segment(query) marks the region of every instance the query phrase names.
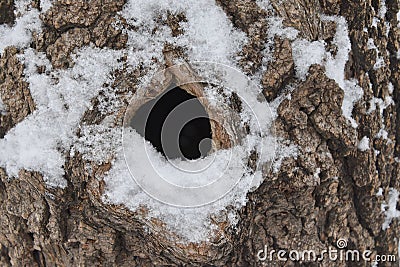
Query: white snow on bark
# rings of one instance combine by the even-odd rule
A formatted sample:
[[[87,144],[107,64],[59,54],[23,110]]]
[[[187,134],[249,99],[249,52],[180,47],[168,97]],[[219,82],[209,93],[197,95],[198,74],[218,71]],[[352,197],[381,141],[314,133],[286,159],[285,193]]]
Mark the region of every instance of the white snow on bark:
[[[103,84],[111,84],[113,80],[109,73],[122,68],[122,63],[117,61],[122,55],[127,54],[127,62],[132,69],[142,66],[150,71],[139,81],[144,84],[158,69],[164,63],[163,50],[166,43],[183,47],[190,61],[212,61],[238,68],[239,53],[248,40],[245,34],[234,27],[223,10],[212,1],[187,1],[129,0],[120,13],[134,29],[123,29],[128,36],[127,49],[119,51],[95,48],[91,45],[74,52],[74,67],[66,70],[54,70],[45,54],[37,52],[29,48],[32,32],[42,30],[38,10],[26,8],[29,1],[16,1],[18,16],[14,27],[0,25],[0,53],[8,46],[13,45],[25,49],[20,59],[25,65],[25,76],[37,109],[12,129],[0,141],[0,166],[5,168],[9,176],[17,176],[20,169],[42,172],[48,185],[66,187],[63,166],[69,153],[81,152],[85,159],[99,163],[112,161],[112,167],[104,179],[106,183],[105,201],[116,204],[123,204],[133,210],[145,205],[149,210],[148,217],[160,218],[169,229],[186,241],[199,242],[210,239],[210,233],[218,230],[211,221],[211,217],[224,216],[222,212],[229,206],[238,209],[247,203],[246,194],[261,184],[265,178],[259,169],[254,173],[247,172],[232,191],[217,201],[205,206],[183,209],[164,204],[148,196],[134,181],[126,165],[120,141],[116,140],[122,129],[113,127],[110,116],[101,125],[91,126],[79,125],[85,111],[92,108],[92,100],[98,96],[100,91],[113,98],[112,88],[103,88]],[[336,57],[325,51],[325,44],[321,41],[310,42],[297,39],[298,31],[292,28],[283,27],[281,18],[273,17],[267,19],[270,25],[263,69],[265,70],[271,51],[267,46],[272,44],[275,35],[294,40],[294,57],[298,78],[304,78],[311,64],[325,64],[327,76],[335,80],[345,93],[342,110],[353,126],[357,126],[351,115],[354,103],[362,97],[362,91],[355,80],[345,80],[344,69],[351,48],[345,19],[341,17],[328,17],[324,19],[333,20],[338,24],[333,42],[339,48]],[[278,140],[273,136],[253,136],[248,141],[252,146],[256,144],[266,150],[260,159],[263,164],[277,157],[273,165],[274,172],[278,171],[284,158],[297,156],[297,147],[284,140]],[[160,17],[165,19],[168,11],[174,13],[185,13],[187,21],[181,23],[183,34],[173,38],[170,28],[157,24]],[[256,100],[259,92],[244,90],[239,93],[253,100],[249,104],[255,113],[261,113],[268,105]],[[260,126],[265,134],[275,118],[277,103],[271,106],[273,115],[262,121]],[[101,101],[101,110],[105,113],[111,113],[119,108],[123,103],[110,104]],[[173,172],[165,166],[157,153],[153,153],[152,158],[163,167],[165,172]],[[235,211],[229,211],[227,217],[233,226],[237,219]],[[46,67],[46,73],[39,74],[36,69],[40,64]],[[49,9],[52,1],[43,1],[43,10]],[[269,8],[269,1],[257,1],[264,8]],[[242,121],[252,116],[245,112],[242,116]],[[276,145],[280,146],[276,155],[272,147]],[[138,155],[138,168],[140,168],[140,158],[144,155]],[[76,133],[79,128],[82,134],[78,138]],[[139,136],[132,141],[144,141]],[[239,154],[235,159],[240,159],[245,154]],[[260,77],[249,77],[258,81]]]
[[[349,121],[354,128],[358,126],[352,115],[354,104],[361,99],[363,95],[363,91],[355,79],[347,80],[345,77],[345,67],[349,57],[349,53],[351,50],[351,45],[348,33],[347,23],[344,17],[330,16],[323,16],[322,19],[336,22],[336,33],[333,42],[339,48],[335,57],[333,57],[330,53],[327,55],[326,68],[326,73],[329,78],[334,79],[337,83],[344,91],[344,98],[342,106],[342,110],[343,114]]]
[[[397,208],[397,203],[399,199],[399,192],[394,188],[390,188],[389,190],[388,197],[388,201],[386,205],[386,203],[382,204],[382,210],[384,210],[385,218],[383,225],[382,223],[382,228],[383,230],[387,230],[394,219],[400,217],[400,212]]]
[[[358,145],[358,149],[363,152],[368,150],[370,149],[369,144],[370,139],[366,136],[365,136],[359,141]]]
[[[0,156],[0,166],[5,167],[9,175],[17,177],[20,169],[35,171],[40,171],[44,176],[45,181],[52,186],[65,186],[64,171],[65,156],[75,137],[75,132],[79,125],[80,120],[84,112],[92,106],[91,101],[98,93],[104,82],[111,82],[109,75],[110,71],[119,67],[118,59],[121,53],[112,50],[92,48],[84,48],[77,54],[74,68],[55,72],[55,77],[60,80],[55,84],[50,77],[45,74],[36,73],[37,66],[44,65],[51,71],[51,65],[44,54],[35,52],[31,49],[27,49],[21,57],[21,61],[25,63],[25,76],[30,85],[30,90],[36,105],[36,110],[24,120],[8,132],[4,139],[0,139],[0,150],[4,152]],[[101,147],[95,147],[101,151]]]
[[[305,80],[310,66],[313,64],[322,64],[325,57],[326,57],[325,44],[323,41],[315,41],[311,42],[303,39],[296,39],[292,44],[293,58],[295,66],[296,74],[301,80]]]

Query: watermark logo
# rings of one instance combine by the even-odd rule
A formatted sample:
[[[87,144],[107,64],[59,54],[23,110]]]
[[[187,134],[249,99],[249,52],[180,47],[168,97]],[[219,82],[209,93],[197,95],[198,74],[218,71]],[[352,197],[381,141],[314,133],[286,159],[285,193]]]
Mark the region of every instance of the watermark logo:
[[[270,261],[268,262],[279,261],[285,262],[288,261],[299,262],[297,261],[310,262],[315,262],[330,261],[335,262],[339,261],[350,262],[360,262],[362,261],[374,263],[383,262],[396,262],[396,256],[389,254],[378,254],[371,250],[362,250],[348,249],[348,244],[346,239],[339,238],[336,242],[336,247],[329,246],[327,249],[318,251],[316,250],[279,250],[269,249],[267,245],[262,249],[257,252],[257,260],[263,262]]]

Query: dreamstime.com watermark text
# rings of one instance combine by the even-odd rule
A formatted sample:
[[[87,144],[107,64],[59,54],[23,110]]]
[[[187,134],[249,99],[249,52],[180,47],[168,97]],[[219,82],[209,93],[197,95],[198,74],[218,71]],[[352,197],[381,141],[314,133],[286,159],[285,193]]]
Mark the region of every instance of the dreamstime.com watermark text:
[[[282,262],[291,261],[322,262],[326,259],[334,262],[338,261],[355,262],[365,261],[368,262],[396,262],[396,256],[388,254],[386,255],[381,255],[377,254],[370,250],[353,250],[347,249],[347,241],[344,239],[339,239],[336,243],[336,248],[329,246],[327,249],[319,251],[313,250],[269,250],[267,245],[262,249],[257,252],[257,259],[262,262],[269,261],[284,261]]]

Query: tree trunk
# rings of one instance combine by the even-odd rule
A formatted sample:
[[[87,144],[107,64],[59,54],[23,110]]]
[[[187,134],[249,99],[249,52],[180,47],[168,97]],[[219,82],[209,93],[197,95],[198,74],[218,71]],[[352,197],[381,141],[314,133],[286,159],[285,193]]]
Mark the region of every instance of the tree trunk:
[[[387,213],[382,211],[382,204],[388,203],[395,189],[400,190],[400,83],[399,60],[400,38],[399,17],[399,1],[386,1],[386,13],[381,12],[383,1],[317,0],[270,0],[270,9],[264,9],[251,0],[216,0],[216,4],[224,11],[234,27],[244,32],[249,39],[238,56],[240,69],[250,77],[261,72],[264,97],[270,102],[288,93],[288,84],[293,89],[288,97],[280,102],[275,123],[277,136],[289,140],[298,147],[297,157],[284,158],[278,172],[264,172],[264,182],[254,191],[247,194],[248,202],[239,212],[237,225],[224,228],[223,239],[198,243],[179,243],[163,226],[163,222],[155,220],[148,224],[137,217],[142,211],[132,211],[123,205],[113,205],[103,202],[102,196],[107,185],[101,177],[112,168],[112,161],[101,164],[87,160],[79,153],[67,154],[64,167],[67,184],[65,188],[48,186],[40,171],[20,170],[17,178],[12,178],[5,168],[0,168],[0,262],[2,266],[281,266],[370,266],[371,262],[330,261],[326,256],[322,261],[278,261],[275,253],[274,261],[258,259],[257,254],[266,247],[270,250],[322,250],[331,247],[337,249],[339,238],[347,241],[346,249],[371,250],[376,255],[395,255],[396,262],[381,262],[378,266],[399,266],[400,222],[394,218],[387,230],[382,228]],[[43,23],[43,32],[34,32],[30,47],[46,54],[55,69],[69,69],[74,64],[71,56],[76,49],[91,44],[99,48],[126,49],[128,37],[123,30],[111,27],[126,1],[91,0],[87,2],[58,0],[40,17]],[[268,34],[273,22],[267,18],[273,15],[283,18],[283,27],[292,27],[298,31],[297,39],[312,41],[322,40],[334,56],[338,51],[334,40],[338,22],[323,16],[340,16],[346,19],[351,46],[345,69],[345,80],[355,79],[364,95],[355,104],[351,114],[358,126],[353,128],[343,113],[342,106],[347,94],[335,80],[328,78],[323,63],[311,65],[305,79],[299,78],[295,60],[294,39],[283,34],[271,38]],[[0,95],[7,111],[0,114],[0,138],[4,139],[20,123],[36,110],[36,105],[24,73],[25,66],[18,58],[25,49],[9,46],[0,57]],[[127,95],[135,93],[135,86],[147,70],[143,66],[133,70],[127,68],[114,73],[116,94]],[[157,21],[157,25],[169,27],[174,37],[184,33],[185,29],[179,25],[186,20],[184,12],[179,14],[170,13]],[[96,97],[92,102],[94,108],[87,110],[81,119],[81,124],[98,125],[106,116],[99,111],[99,102]],[[186,48],[164,43],[165,66],[177,59],[186,59]],[[13,1],[0,0],[0,24],[14,25]],[[274,51],[267,68],[263,69],[264,49]],[[365,136],[369,137],[369,149],[360,148],[359,141]],[[124,107],[114,114],[121,125],[126,107],[126,102]],[[33,1],[31,9],[42,8],[42,1]],[[384,100],[390,98],[394,101],[381,110]],[[120,17],[123,27],[131,27],[130,22]],[[383,100],[380,106],[375,104],[377,99]],[[371,49],[371,39],[377,47]]]

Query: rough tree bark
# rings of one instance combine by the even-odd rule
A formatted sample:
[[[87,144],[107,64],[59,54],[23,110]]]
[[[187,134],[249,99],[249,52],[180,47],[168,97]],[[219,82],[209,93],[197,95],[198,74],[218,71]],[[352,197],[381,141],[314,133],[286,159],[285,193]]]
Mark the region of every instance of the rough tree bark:
[[[159,234],[150,234],[143,230],[144,223],[135,217],[135,213],[123,206],[106,205],[100,200],[105,186],[97,177],[111,168],[111,164],[93,165],[93,171],[90,175],[85,168],[85,162],[79,154],[67,159],[64,166],[68,183],[66,189],[48,188],[40,173],[21,170],[18,179],[10,179],[4,170],[0,168],[0,266],[162,266],[256,266],[261,264],[255,254],[266,245],[271,249],[321,249],[334,245],[338,238],[347,239],[349,249],[371,249],[380,254],[398,254],[400,223],[395,219],[388,230],[381,230],[384,219],[381,206],[391,187],[400,190],[400,162],[394,158],[400,157],[400,80],[399,68],[400,30],[397,19],[400,4],[398,0],[386,1],[387,13],[372,27],[373,17],[377,15],[382,0],[291,0],[287,1],[269,0],[277,14],[283,18],[283,24],[298,30],[302,38],[311,41],[323,39],[333,52],[336,48],[332,42],[335,32],[335,23],[321,19],[321,14],[344,16],[347,21],[351,46],[350,59],[346,66],[346,78],[355,78],[364,91],[363,99],[355,104],[353,115],[359,126],[356,130],[346,122],[341,109],[344,92],[335,82],[327,77],[322,66],[312,65],[305,81],[296,80],[290,40],[283,37],[274,39],[274,57],[263,75],[262,83],[265,97],[270,101],[275,99],[289,83],[297,85],[290,98],[283,101],[278,109],[277,134],[294,142],[299,148],[299,157],[285,159],[278,174],[267,173],[263,185],[248,195],[249,201],[240,212],[240,219],[236,229],[226,229],[225,238],[212,243],[190,244],[175,244],[157,221],[149,227],[160,227]],[[124,6],[124,0],[103,0],[77,1],[57,0],[42,18],[44,31],[33,36],[32,48],[45,52],[55,68],[67,68],[73,65],[70,55],[74,49],[92,43],[99,47],[124,48],[128,37],[121,31],[109,26],[115,21],[115,14]],[[23,66],[16,57],[23,51],[9,46],[0,59],[0,94],[8,112],[0,115],[0,138],[35,110],[35,104],[24,79]],[[267,12],[250,0],[216,0],[217,4],[222,8],[235,26],[247,34],[249,41],[241,53],[241,66],[244,73],[253,74],[260,68],[268,27]],[[370,266],[365,262],[325,262],[268,262],[263,264],[281,266]],[[119,88],[124,88],[126,92],[133,91],[141,70],[129,73],[122,71],[114,74]],[[367,102],[374,97],[384,98],[391,95],[395,103],[387,107],[381,115],[378,108],[367,115]],[[0,0],[0,24],[12,25],[14,21],[13,1]],[[174,36],[182,33],[178,23],[185,20],[185,14],[169,14],[167,21],[159,22],[170,27]],[[82,119],[85,124],[97,124],[103,119],[94,99],[94,109],[86,112]],[[185,59],[185,50],[165,43],[164,53]],[[368,38],[372,38],[385,64],[377,69],[373,67],[376,62],[376,50],[368,49]],[[370,136],[372,149],[364,151],[357,150],[357,142],[364,136]],[[387,130],[390,142],[376,135],[383,128]],[[380,263],[380,266],[398,266],[398,263]],[[33,1],[33,8],[40,8],[40,1]],[[313,174],[318,167],[320,171],[317,180]],[[382,196],[376,194],[380,188],[384,189]],[[389,81],[393,84],[394,91],[389,90]],[[392,25],[387,35],[388,23]],[[124,111],[120,111],[121,123]]]

